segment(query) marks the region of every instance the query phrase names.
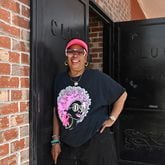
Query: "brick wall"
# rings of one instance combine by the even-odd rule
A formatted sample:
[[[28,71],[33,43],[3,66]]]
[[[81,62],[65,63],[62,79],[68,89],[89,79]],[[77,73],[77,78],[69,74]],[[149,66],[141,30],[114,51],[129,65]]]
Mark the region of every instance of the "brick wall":
[[[29,110],[29,55],[29,35],[30,31],[29,27],[30,15],[30,7],[29,0],[0,0],[0,165],[27,165],[29,160],[29,122],[28,120],[29,116],[28,112]]]
[[[92,0],[95,1],[105,12],[114,22],[127,21],[131,19],[131,3],[130,5],[131,0],[103,0],[105,1],[101,0]]]
[[[103,62],[103,25],[104,27],[102,20],[91,10],[89,10],[89,35],[90,61],[90,68],[102,70]],[[130,0],[103,0],[105,1],[99,0],[95,0],[95,1],[100,8],[109,16],[111,20],[115,22],[118,21],[126,21],[131,19],[131,4]]]
[[[90,68],[102,70],[103,62],[103,23],[101,19],[91,10],[90,9],[89,16],[89,48],[90,64]]]

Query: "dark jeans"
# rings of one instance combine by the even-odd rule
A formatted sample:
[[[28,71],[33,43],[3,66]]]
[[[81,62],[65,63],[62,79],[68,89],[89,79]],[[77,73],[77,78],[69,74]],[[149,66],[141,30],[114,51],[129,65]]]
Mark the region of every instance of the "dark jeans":
[[[65,144],[63,144],[61,145],[62,149],[62,151],[58,159],[57,164],[58,165],[117,165],[117,159],[114,140],[114,135],[107,127],[107,130],[106,128],[102,134],[101,134],[98,132],[94,137],[84,144],[79,147],[71,147]]]

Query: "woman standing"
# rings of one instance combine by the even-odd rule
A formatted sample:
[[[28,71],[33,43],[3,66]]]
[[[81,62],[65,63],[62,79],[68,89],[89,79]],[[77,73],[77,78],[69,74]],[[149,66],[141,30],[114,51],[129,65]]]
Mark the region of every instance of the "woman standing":
[[[65,65],[68,65],[68,70],[56,76],[55,83],[55,109],[52,142],[52,155],[56,165],[117,165],[117,160],[113,137],[113,132],[111,131],[111,127],[115,122],[122,110],[127,96],[127,94],[124,88],[109,76],[97,70],[89,69],[85,69],[89,62],[87,61],[88,55],[88,45],[83,41],[79,39],[72,39],[66,46],[65,52],[67,59]]]

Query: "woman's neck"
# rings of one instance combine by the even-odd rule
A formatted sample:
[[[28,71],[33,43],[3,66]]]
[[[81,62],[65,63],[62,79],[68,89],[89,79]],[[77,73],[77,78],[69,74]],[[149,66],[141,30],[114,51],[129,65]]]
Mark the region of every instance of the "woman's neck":
[[[72,77],[76,77],[80,76],[84,73],[85,69],[80,69],[82,70],[77,70],[75,71],[71,70],[69,71],[69,75]]]

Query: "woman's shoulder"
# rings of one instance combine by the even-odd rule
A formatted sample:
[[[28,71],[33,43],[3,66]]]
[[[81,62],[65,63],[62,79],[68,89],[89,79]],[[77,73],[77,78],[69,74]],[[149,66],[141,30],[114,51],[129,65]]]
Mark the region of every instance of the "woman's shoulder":
[[[111,77],[109,75],[105,73],[98,69],[88,69],[88,73],[91,75],[99,77]]]
[[[96,69],[87,69],[88,74],[93,74],[91,75],[96,74],[100,74],[102,72],[100,70]]]

